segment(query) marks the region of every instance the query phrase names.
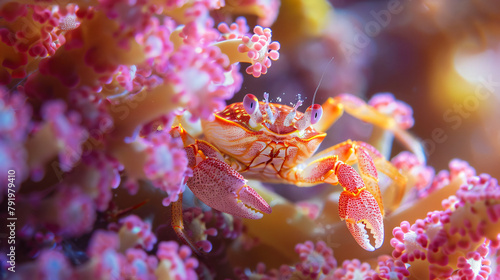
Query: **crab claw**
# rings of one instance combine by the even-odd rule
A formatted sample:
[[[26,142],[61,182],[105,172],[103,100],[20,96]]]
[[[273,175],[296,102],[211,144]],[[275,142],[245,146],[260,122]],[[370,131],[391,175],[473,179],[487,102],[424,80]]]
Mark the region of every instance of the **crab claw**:
[[[339,215],[341,219],[346,221],[347,227],[359,245],[367,251],[373,251],[382,245],[384,238],[383,216],[381,210],[377,201],[374,197],[365,187],[362,179],[356,171],[351,166],[344,164],[340,164],[337,170],[337,176],[340,184],[343,186],[344,190],[341,194],[339,201]],[[375,247],[371,244],[367,229],[369,229],[375,242]]]
[[[249,219],[259,219],[263,217],[263,213],[267,214],[271,213],[271,208],[265,200],[252,188],[246,185],[246,181],[243,176],[230,167],[227,163],[215,158],[206,158],[197,165],[193,170],[193,176],[187,180],[187,184],[193,194],[209,206],[217,210],[236,216]]]

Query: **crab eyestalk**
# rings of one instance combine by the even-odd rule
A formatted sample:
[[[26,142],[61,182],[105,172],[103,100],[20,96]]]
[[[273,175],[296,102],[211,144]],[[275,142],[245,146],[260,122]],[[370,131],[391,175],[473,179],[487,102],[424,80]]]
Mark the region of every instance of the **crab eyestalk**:
[[[309,107],[303,115],[303,117],[297,121],[296,121],[294,125],[297,130],[302,131],[308,127],[317,123],[321,119],[323,111],[322,106],[318,104],[314,104]]]
[[[248,115],[250,115],[250,120],[249,125],[252,127],[258,127],[263,121],[263,117],[261,112],[259,108],[259,103],[257,97],[252,94],[246,94],[243,100],[243,106]]]

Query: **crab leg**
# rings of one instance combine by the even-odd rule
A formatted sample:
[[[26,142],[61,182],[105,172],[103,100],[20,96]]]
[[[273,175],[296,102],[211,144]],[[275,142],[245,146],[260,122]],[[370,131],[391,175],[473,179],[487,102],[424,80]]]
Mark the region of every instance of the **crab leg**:
[[[327,131],[330,126],[342,115],[344,111],[353,116],[361,120],[365,121],[383,129],[393,132],[397,139],[406,146],[423,162],[425,162],[425,156],[423,148],[420,142],[408,132],[400,127],[398,125],[394,118],[378,111],[361,99],[351,94],[342,94],[331,99],[331,97],[322,105],[325,116],[317,123],[312,126],[319,131]]]
[[[207,205],[217,210],[236,216],[249,219],[259,219],[263,217],[263,213],[267,214],[271,213],[271,208],[265,200],[252,188],[245,184],[247,180],[224,161],[222,154],[212,145],[205,141],[199,140],[194,140],[194,144],[190,144],[185,147],[189,166],[193,171],[192,176],[187,178],[186,182],[193,194]],[[179,238],[189,245],[195,252],[200,253],[201,249],[199,245],[194,243],[185,232],[182,217],[182,196],[179,196],[179,200],[172,205],[172,225]],[[188,140],[189,136],[181,127],[176,127],[171,134]]]
[[[171,208],[172,216],[171,225],[178,237],[182,242],[186,244],[198,255],[202,255],[204,251],[201,245],[197,244],[190,238],[185,230],[183,218],[182,204],[183,196],[181,192],[177,201],[171,204]]]
[[[361,176],[366,185],[368,190],[373,193],[379,204],[381,209],[383,209],[383,205],[381,199],[380,191],[378,187],[378,183],[373,180],[378,177],[377,171],[382,173],[389,177],[394,182],[396,195],[393,201],[388,202],[389,209],[396,207],[402,200],[405,190],[407,179],[388,161],[372,146],[364,142],[348,140],[326,149],[315,155],[311,160],[313,161],[316,159],[332,155],[337,155],[340,160],[350,165],[358,163],[361,172]]]
[[[339,184],[343,187],[343,191],[340,196],[339,205],[339,214],[341,219],[345,220],[348,228],[353,236],[360,246],[369,251],[373,251],[382,245],[384,237],[383,214],[384,213],[381,195],[378,185],[378,174],[370,153],[374,153],[375,149],[365,143],[359,142],[346,141],[327,150],[327,153],[322,153],[309,161],[303,169],[297,168],[292,171],[289,178],[297,183],[305,185],[323,182],[334,184]],[[370,229],[374,239],[375,245],[370,244],[370,240],[366,229]],[[358,163],[360,174],[348,164],[353,164]]]

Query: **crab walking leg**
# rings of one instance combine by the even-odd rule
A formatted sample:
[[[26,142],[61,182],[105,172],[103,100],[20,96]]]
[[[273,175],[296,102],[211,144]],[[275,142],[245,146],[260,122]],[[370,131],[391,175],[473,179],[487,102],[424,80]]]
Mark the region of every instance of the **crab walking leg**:
[[[210,243],[200,242],[196,243],[190,238],[185,230],[184,226],[182,204],[183,196],[181,192],[177,201],[171,204],[171,208],[172,216],[171,225],[179,239],[185,244],[186,244],[198,255],[203,255],[203,252],[210,252],[212,248]],[[208,245],[209,247],[205,246]]]
[[[183,207],[182,209],[183,194],[180,192],[178,200],[171,204],[171,212],[172,216],[171,225],[178,237],[183,243],[188,245],[197,255],[202,255],[206,252],[210,252],[212,248],[211,247],[211,243],[200,241],[195,243],[185,230],[183,218]],[[196,159],[197,149],[193,148],[198,146],[195,139],[188,134],[181,126],[177,126],[172,128],[170,132],[171,136],[175,138],[181,138],[185,146],[186,154],[188,161],[188,166],[192,168],[196,165]]]
[[[330,126],[342,115],[344,111],[353,116],[363,121],[365,121],[383,129],[393,132],[396,137],[400,141],[422,161],[425,162],[425,154],[421,143],[407,131],[399,127],[395,119],[389,115],[381,113],[361,99],[351,94],[342,94],[333,98],[330,97],[322,106],[325,116],[317,123],[313,127],[319,131],[327,131]]]
[[[383,213],[383,208],[381,208],[381,201],[380,192],[378,188],[375,168],[369,157],[364,152],[349,148],[346,152],[361,155],[360,164],[362,173],[367,172],[363,176],[367,177],[370,185],[368,189],[363,179],[351,166],[340,160],[338,155],[332,155],[323,157],[310,162],[305,168],[301,170],[297,168],[293,170],[293,175],[297,181],[307,184],[314,184],[324,182],[335,184],[339,183],[343,187],[343,191],[340,196],[339,205],[339,214],[341,219],[346,221],[346,225],[358,244],[366,250],[372,251],[378,248],[382,245],[384,238]],[[370,230],[375,241],[375,247],[371,244],[366,228]],[[343,154],[342,157],[350,158],[350,155]],[[350,146],[348,143],[343,146]],[[371,188],[375,188],[372,193]]]

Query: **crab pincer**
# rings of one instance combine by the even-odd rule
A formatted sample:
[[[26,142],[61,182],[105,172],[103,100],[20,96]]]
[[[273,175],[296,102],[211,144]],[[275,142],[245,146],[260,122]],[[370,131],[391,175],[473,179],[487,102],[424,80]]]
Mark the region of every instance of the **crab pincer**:
[[[339,201],[339,216],[345,221],[349,230],[359,245],[366,250],[373,251],[378,248],[383,244],[384,234],[383,215],[377,201],[372,193],[368,191],[361,177],[353,167],[340,162],[336,169],[336,175],[344,190],[341,194]],[[367,229],[369,229],[375,242],[375,247],[371,244]]]
[[[246,181],[243,176],[230,167],[227,163],[215,158],[206,158],[197,164],[193,169],[193,176],[187,180],[187,184],[193,194],[209,206],[217,210],[236,216],[249,219],[259,219],[263,217],[263,213],[267,214],[271,213],[271,208],[265,200],[252,188],[246,185]]]

